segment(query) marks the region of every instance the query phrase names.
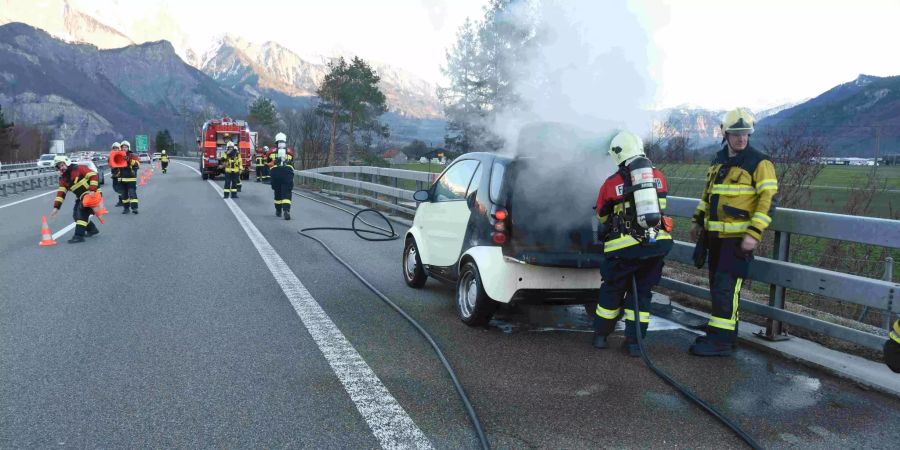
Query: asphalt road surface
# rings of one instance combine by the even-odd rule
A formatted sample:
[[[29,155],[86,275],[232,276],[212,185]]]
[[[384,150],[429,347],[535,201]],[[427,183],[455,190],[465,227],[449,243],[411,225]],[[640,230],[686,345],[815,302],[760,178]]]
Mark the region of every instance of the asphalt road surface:
[[[477,448],[478,442],[449,379],[424,339],[314,242],[297,234],[299,227],[349,226],[350,215],[295,195],[292,222],[275,217],[270,186],[245,180],[239,200],[227,200],[189,166],[172,162],[166,175],[159,172],[139,191],[140,215],[124,215],[113,209],[99,235],[79,245],[68,245],[71,198],[51,225],[59,245],[39,248],[40,216],[50,213],[52,194],[22,201],[43,192],[33,191],[1,200],[0,210],[0,447],[5,448],[222,448]],[[429,280],[422,291],[406,287],[401,274],[402,241],[365,242],[346,232],[313,232],[429,330],[457,370],[494,448],[744,448],[744,444],[721,425],[689,403],[641,364],[617,350],[621,335],[612,336],[613,349],[602,351],[591,348],[588,319],[579,307],[520,307],[503,309],[489,327],[472,329],[455,318],[452,287]],[[767,448],[896,448],[900,438],[900,401],[756,350],[743,348],[733,358],[699,359],[686,354],[694,333],[664,321],[655,321],[647,345],[656,363],[736,421]]]

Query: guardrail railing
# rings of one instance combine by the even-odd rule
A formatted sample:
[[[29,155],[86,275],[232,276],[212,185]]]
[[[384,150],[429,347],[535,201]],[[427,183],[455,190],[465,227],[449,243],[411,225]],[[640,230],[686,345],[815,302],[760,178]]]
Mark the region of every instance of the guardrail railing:
[[[791,236],[802,235],[900,249],[900,221],[789,209],[782,208],[775,212],[770,230],[774,232],[775,243],[773,257],[757,257],[751,265],[749,279],[771,284],[768,305],[741,298],[740,305],[744,311],[766,317],[768,321],[765,337],[777,340],[781,334],[784,323],[881,351],[886,336],[858,330],[794,312],[785,309],[785,290],[789,289],[862,306],[883,312],[886,317],[900,312],[900,285],[890,279],[890,271],[886,271],[885,279],[875,279],[789,262]],[[297,171],[296,176],[301,183],[315,186],[329,193],[359,200],[366,200],[411,216],[417,206],[412,197],[414,190],[405,188],[424,189],[440,175],[425,172],[364,166],[336,166]],[[677,217],[691,217],[699,199],[668,197],[667,214]],[[664,277],[661,286],[701,298],[709,299],[709,289]],[[675,241],[675,246],[666,259],[692,265],[693,243]]]
[[[10,194],[17,194],[24,191],[35,189],[42,187],[49,187],[56,186],[59,180],[59,176],[55,169],[39,169],[34,167],[27,169],[20,169],[19,175],[9,177],[5,170],[0,177],[0,196],[6,197]],[[100,172],[108,169],[108,164],[95,164]]]

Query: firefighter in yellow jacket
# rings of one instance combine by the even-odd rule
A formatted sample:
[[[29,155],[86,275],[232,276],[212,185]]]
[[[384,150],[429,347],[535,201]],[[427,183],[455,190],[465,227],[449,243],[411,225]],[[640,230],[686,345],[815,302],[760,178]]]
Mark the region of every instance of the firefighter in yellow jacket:
[[[228,142],[224,163],[225,178],[224,181],[224,198],[238,198],[238,191],[237,187],[239,178],[243,170],[243,163],[241,157],[232,141]]]
[[[894,321],[894,323],[890,332],[889,337],[884,346],[884,352],[885,362],[892,371],[900,373],[900,319]]]
[[[712,298],[712,312],[704,336],[699,336],[690,349],[691,354],[701,356],[729,356],[735,351],[738,326],[738,307],[742,282],[746,278],[754,251],[772,220],[771,216],[776,206],[778,187],[775,166],[768,156],[749,145],[749,137],[754,130],[754,118],[745,111],[736,109],[727,113],[721,125],[726,146],[717,153],[706,175],[706,185],[693,218],[692,239],[705,238],[708,251],[710,294]]]
[[[167,170],[169,162],[169,157],[166,152],[167,151],[163,149],[162,151],[161,149],[161,154],[159,160],[161,165],[161,169],[163,174],[167,173]]]

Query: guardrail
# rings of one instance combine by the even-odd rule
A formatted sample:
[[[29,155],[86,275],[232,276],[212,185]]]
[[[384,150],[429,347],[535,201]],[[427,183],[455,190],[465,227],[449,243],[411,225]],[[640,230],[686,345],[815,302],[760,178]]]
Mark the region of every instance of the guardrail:
[[[858,330],[794,312],[785,309],[785,293],[787,289],[808,293],[838,301],[848,302],[883,312],[886,317],[900,312],[900,285],[890,279],[890,270],[886,271],[885,279],[874,279],[789,262],[790,241],[794,234],[900,249],[900,222],[886,219],[859,217],[781,208],[774,213],[772,225],[775,241],[772,258],[756,257],[751,266],[748,278],[771,285],[768,304],[758,303],[742,298],[739,304],[744,311],[766,317],[768,322],[764,337],[775,340],[783,335],[783,324],[788,324],[880,351],[885,340],[885,336]],[[431,184],[439,174],[397,169],[357,166],[336,166],[298,171],[295,175],[301,182],[314,185],[330,193],[360,200],[366,200],[408,215],[414,214],[416,204],[412,198],[413,190],[400,188],[400,180],[414,181],[416,189],[422,189]],[[677,217],[691,217],[699,199],[668,197],[667,214]],[[661,286],[701,298],[710,299],[708,289],[669,278],[663,278]],[[675,246],[666,259],[692,265],[693,244],[675,240]],[[379,183],[379,179],[388,179],[388,184]]]
[[[4,178],[2,175],[7,175],[6,170],[0,177],[0,196],[6,197],[10,194],[17,194],[21,192],[42,187],[49,187],[58,185],[59,179],[58,173],[54,169],[46,170],[42,170],[35,167],[24,169],[15,169],[21,171],[18,176]],[[96,164],[98,171],[104,171],[108,168],[108,164]]]

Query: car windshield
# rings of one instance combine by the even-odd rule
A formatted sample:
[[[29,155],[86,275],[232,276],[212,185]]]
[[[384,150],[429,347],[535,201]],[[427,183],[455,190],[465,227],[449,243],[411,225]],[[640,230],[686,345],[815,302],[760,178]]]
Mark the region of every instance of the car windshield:
[[[54,159],[55,155],[49,154],[45,154],[40,157],[40,160],[45,161]]]

